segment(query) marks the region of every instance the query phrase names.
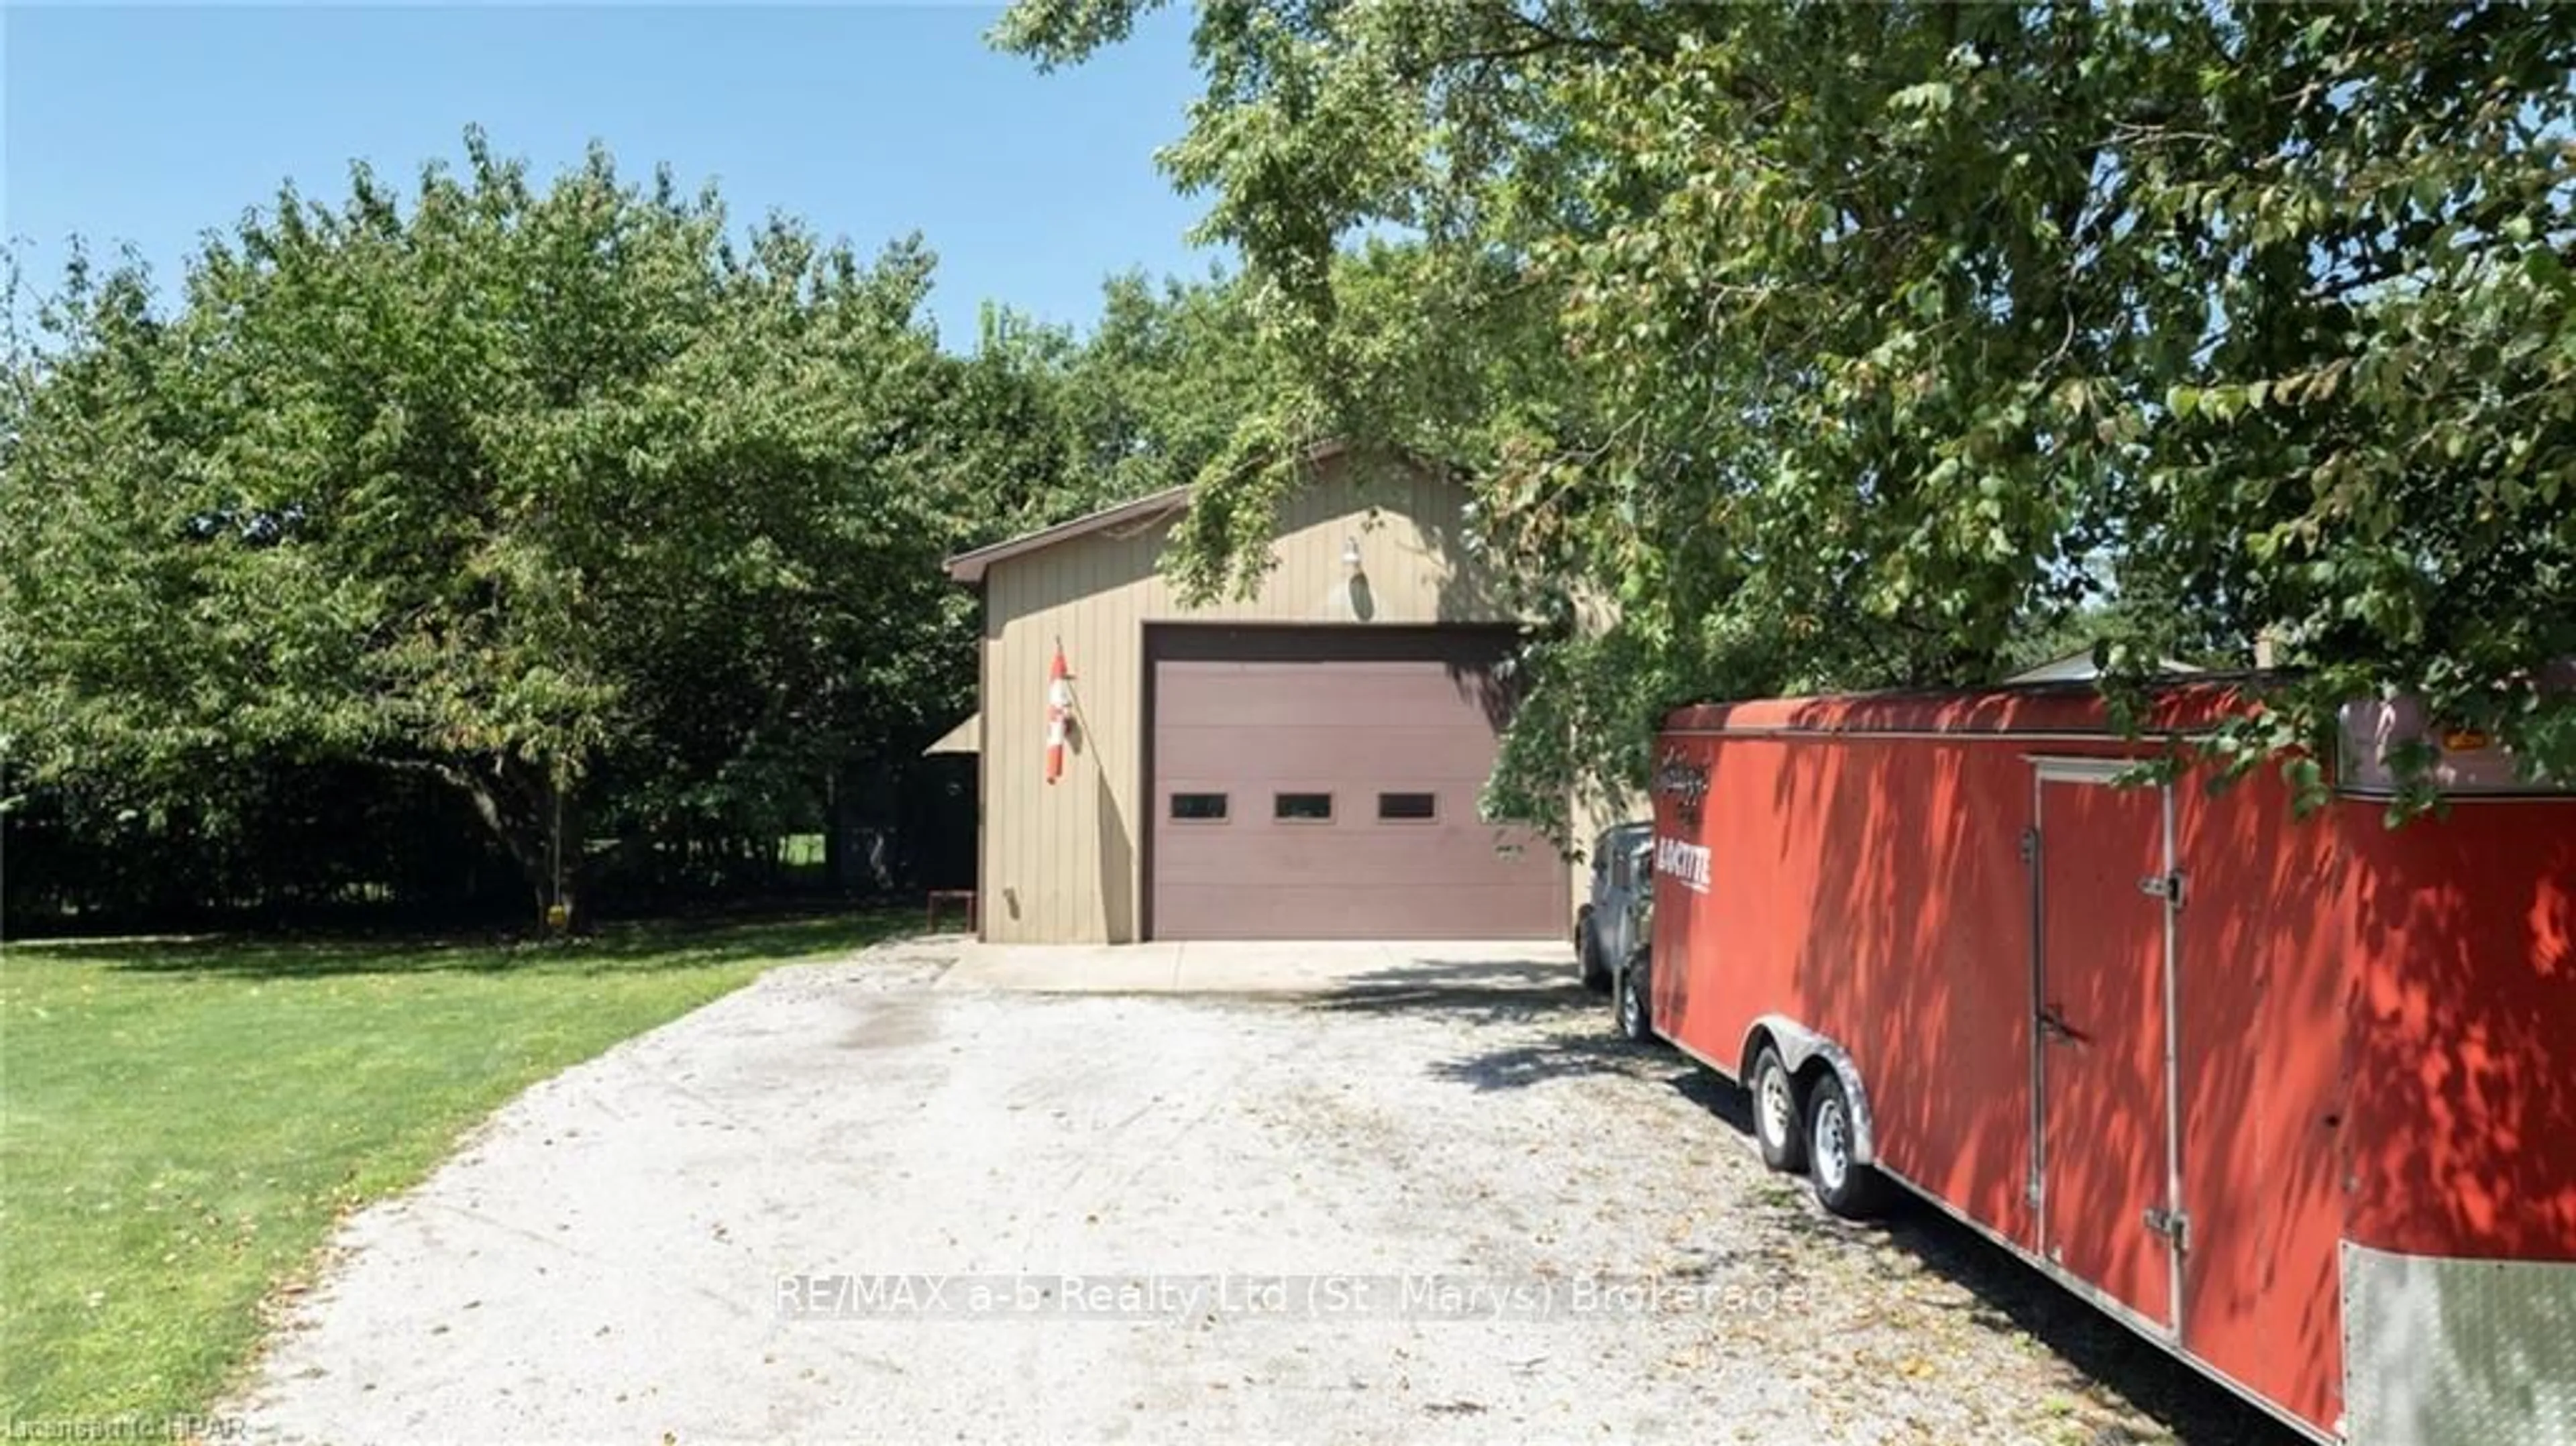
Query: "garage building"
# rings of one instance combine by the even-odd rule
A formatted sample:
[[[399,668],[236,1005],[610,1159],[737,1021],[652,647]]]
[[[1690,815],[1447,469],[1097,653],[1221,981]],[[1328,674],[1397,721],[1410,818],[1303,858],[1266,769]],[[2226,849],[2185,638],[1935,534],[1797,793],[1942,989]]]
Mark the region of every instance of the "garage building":
[[[1499,672],[1519,625],[1459,545],[1464,488],[1424,463],[1364,460],[1337,444],[1308,453],[1305,484],[1285,503],[1260,594],[1185,610],[1174,601],[1157,564],[1190,494],[1177,488],[950,559],[948,573],[983,595],[979,712],[944,743],[979,751],[978,934],[993,942],[1128,942],[1146,939],[1562,939],[1569,928],[1572,869],[1537,835],[1480,822],[1476,803],[1513,702]],[[1069,674],[1070,722],[1058,776],[1048,778],[1050,672],[1059,650]]]

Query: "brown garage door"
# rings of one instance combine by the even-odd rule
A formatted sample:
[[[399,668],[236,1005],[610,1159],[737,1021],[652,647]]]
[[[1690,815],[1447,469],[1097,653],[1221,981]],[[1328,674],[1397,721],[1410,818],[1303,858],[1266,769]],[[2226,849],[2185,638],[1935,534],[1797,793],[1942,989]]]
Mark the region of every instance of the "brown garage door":
[[[1509,708],[1491,672],[1509,636],[1486,628],[1158,628],[1151,630],[1151,932],[1157,938],[1555,938],[1567,929],[1567,868],[1541,840],[1478,821],[1475,800],[1495,761],[1498,729]]]

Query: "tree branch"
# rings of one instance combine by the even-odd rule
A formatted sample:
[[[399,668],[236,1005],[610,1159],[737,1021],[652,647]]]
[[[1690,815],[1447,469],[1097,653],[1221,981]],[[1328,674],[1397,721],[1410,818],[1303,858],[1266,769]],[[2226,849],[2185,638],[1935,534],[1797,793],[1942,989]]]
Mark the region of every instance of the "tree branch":
[[[501,798],[477,771],[448,760],[389,758],[372,760],[394,771],[427,774],[454,788],[466,798],[485,827],[530,878],[542,876],[544,860],[527,834],[507,815]]]
[[[1670,60],[1673,50],[1635,39],[1623,39],[1561,32],[1509,6],[1498,6],[1485,13],[1527,34],[1527,40],[1431,57],[1417,64],[1399,68],[1398,75],[1409,83],[1422,81],[1431,73],[1445,68],[1532,58],[1553,51],[1570,51],[1620,57],[1640,57],[1657,60]]]

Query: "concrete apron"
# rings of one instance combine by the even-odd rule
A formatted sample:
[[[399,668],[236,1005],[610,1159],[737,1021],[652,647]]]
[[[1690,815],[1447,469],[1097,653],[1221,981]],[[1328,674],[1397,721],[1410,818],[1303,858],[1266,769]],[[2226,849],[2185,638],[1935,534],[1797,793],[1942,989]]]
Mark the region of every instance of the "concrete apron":
[[[1125,945],[1008,945],[960,940],[954,964],[940,980],[938,988],[1032,992],[1135,994],[1338,994],[1376,990],[1487,988],[1503,990],[1554,990],[1573,986],[1578,978],[1571,947],[1565,940],[1485,942],[1413,941],[1237,941],[1161,942]]]

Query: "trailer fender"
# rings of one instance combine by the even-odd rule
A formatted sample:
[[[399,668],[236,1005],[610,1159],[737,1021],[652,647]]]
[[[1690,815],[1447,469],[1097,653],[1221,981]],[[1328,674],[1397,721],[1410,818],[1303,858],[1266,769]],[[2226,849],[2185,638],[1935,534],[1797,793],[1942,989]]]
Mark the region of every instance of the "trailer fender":
[[[1749,1028],[1739,1054],[1738,1081],[1749,1083],[1751,1065],[1760,1041],[1767,1035],[1793,1079],[1805,1072],[1811,1061],[1821,1060],[1838,1075],[1852,1111],[1854,1163],[1873,1164],[1876,1160],[1870,1099],[1857,1065],[1839,1043],[1787,1017],[1771,1013],[1757,1018]]]

